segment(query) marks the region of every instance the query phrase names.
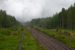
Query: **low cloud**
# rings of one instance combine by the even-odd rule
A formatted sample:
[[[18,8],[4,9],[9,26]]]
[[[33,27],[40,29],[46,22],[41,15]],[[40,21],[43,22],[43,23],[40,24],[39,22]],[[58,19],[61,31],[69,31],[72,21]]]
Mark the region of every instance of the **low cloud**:
[[[58,0],[60,1],[56,0],[0,0],[0,9],[6,10],[8,14],[15,16],[18,20],[23,21],[28,21],[34,18],[38,18],[51,16],[57,12],[61,11],[62,8],[66,8],[66,9],[72,4],[75,2],[75,0]]]

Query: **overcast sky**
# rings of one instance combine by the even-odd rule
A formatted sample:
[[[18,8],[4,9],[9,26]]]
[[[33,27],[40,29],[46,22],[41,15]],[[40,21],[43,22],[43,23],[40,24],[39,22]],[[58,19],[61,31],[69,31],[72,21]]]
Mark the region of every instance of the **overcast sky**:
[[[18,19],[22,21],[28,21],[34,18],[38,18],[51,16],[57,12],[60,12],[62,8],[67,8],[72,4],[75,2],[75,0],[0,0],[0,9],[6,10],[7,13],[14,16]]]

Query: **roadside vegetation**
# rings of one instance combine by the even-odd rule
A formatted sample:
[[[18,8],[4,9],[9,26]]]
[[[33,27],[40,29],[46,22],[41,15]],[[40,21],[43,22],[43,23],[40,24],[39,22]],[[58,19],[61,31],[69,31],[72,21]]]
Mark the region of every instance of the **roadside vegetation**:
[[[19,35],[20,33],[19,34],[20,29],[17,28],[21,26],[20,24],[13,16],[7,15],[6,11],[0,10],[0,50],[17,50],[18,48]]]
[[[22,48],[22,50],[44,50],[42,47],[42,45],[41,47],[37,40],[33,37],[32,36],[30,33],[29,31],[28,33],[28,30],[24,28],[24,31],[21,30],[21,28],[16,29],[18,30],[14,30],[11,28],[0,28],[0,50],[18,50],[19,45],[19,41],[21,37],[21,34],[24,33],[25,33],[24,36],[24,38],[22,42],[23,43]]]
[[[34,37],[33,38],[29,31],[25,28],[22,28],[24,27],[20,24],[21,23],[17,21],[13,16],[7,15],[7,13],[5,11],[1,10],[0,11],[0,50],[18,50],[19,49],[19,45],[22,33],[24,33],[24,37],[22,42],[23,46],[22,44],[22,50],[43,50],[42,46],[40,46],[40,45]]]
[[[75,4],[73,5],[71,5],[68,9],[62,8],[62,10],[58,13],[57,13],[51,17],[43,18],[33,19],[29,24],[30,26],[35,28],[42,32],[43,32],[49,36],[61,41],[62,42],[64,43],[68,46],[75,49]]]
[[[23,44],[23,50],[44,50],[44,48],[38,43],[37,39],[34,38],[27,29],[24,30],[25,34]]]
[[[60,41],[65,44],[71,48],[75,49],[75,31],[73,30],[74,31],[70,30],[66,30],[62,29],[61,30],[57,32],[56,29],[48,29],[36,28],[38,30],[46,34],[47,35],[56,39],[59,41]]]
[[[18,43],[20,35],[19,30],[14,30],[16,31],[6,28],[0,28],[0,50],[17,50],[18,48]]]

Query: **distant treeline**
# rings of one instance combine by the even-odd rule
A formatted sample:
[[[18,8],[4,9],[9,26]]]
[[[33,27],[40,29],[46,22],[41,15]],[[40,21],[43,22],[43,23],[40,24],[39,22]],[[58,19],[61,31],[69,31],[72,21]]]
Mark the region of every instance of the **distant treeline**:
[[[0,28],[3,27],[5,28],[10,27],[16,26],[20,23],[15,19],[15,17],[8,15],[7,15],[6,11],[0,10]]]
[[[33,26],[36,26],[44,28],[58,28],[71,29],[75,29],[75,4],[73,5],[71,5],[68,9],[62,8],[62,11],[54,15],[52,16],[54,17],[43,18],[39,19],[41,18],[37,19],[33,19],[30,24]]]

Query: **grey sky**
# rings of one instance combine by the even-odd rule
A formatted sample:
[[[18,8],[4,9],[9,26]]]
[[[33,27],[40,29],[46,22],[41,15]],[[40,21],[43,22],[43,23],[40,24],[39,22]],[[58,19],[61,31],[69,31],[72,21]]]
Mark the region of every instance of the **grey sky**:
[[[26,21],[30,20],[34,18],[46,17],[51,16],[57,12],[61,11],[62,8],[67,8],[72,4],[75,2],[75,0],[0,0],[0,9],[6,10],[8,14],[15,16],[16,18],[22,21]]]

